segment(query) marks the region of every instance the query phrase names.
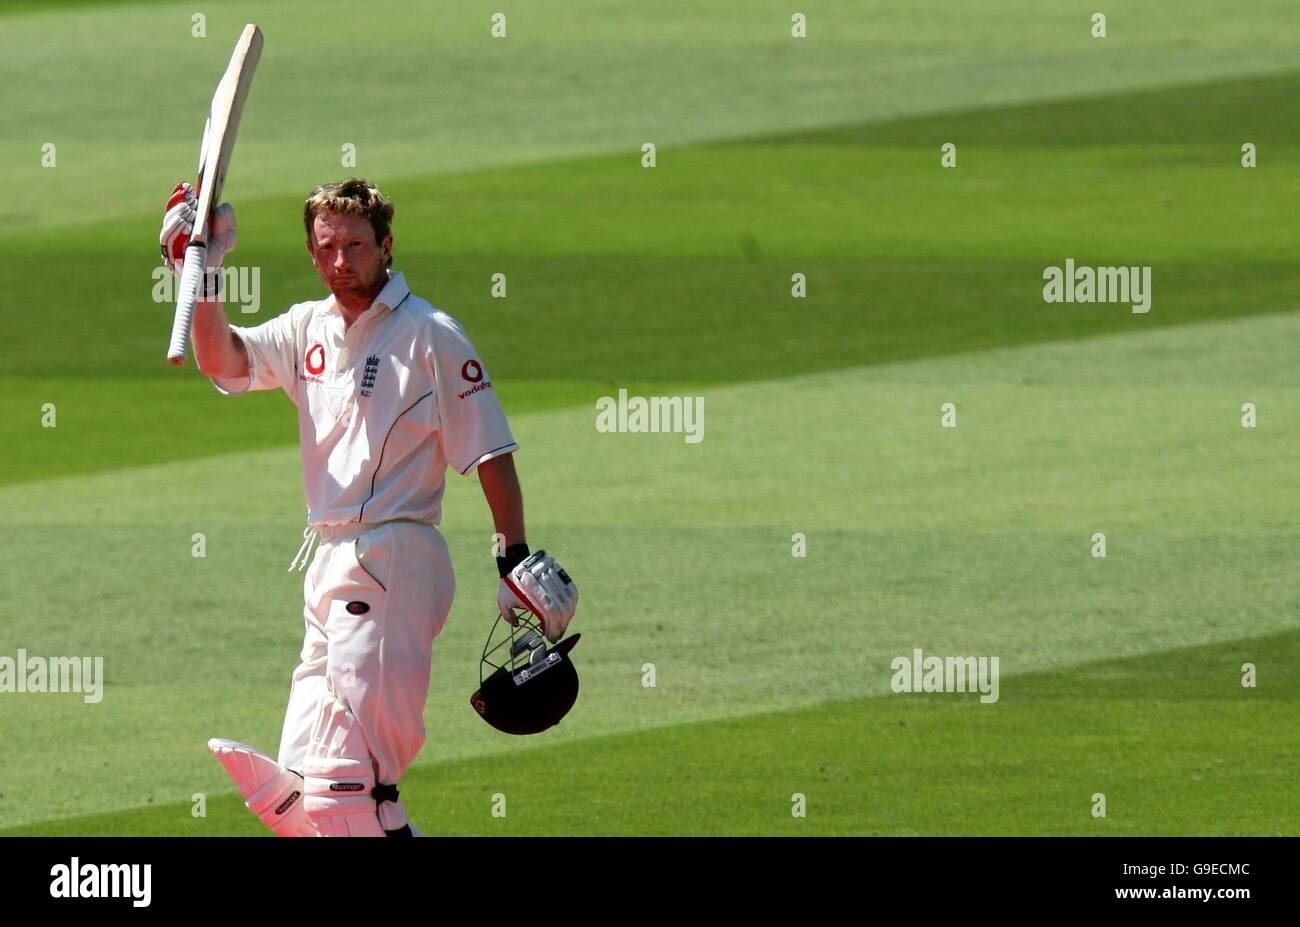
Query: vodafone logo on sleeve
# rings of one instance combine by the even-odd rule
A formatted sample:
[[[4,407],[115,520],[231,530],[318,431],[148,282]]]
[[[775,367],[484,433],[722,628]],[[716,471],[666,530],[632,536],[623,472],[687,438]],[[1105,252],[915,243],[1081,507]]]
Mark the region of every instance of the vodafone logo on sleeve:
[[[482,390],[492,389],[491,381],[484,381],[482,367],[476,359],[471,359],[464,363],[461,370],[462,376],[467,382],[475,384],[471,388],[457,394],[458,398],[463,399]]]

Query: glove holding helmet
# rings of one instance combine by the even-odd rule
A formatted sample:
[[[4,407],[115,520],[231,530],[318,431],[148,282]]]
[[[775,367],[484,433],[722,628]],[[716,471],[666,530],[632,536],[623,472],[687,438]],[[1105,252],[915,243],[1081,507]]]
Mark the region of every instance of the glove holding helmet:
[[[491,726],[510,735],[538,734],[561,722],[575,703],[580,689],[576,669],[568,655],[581,636],[576,633],[555,644],[563,636],[577,606],[577,588],[566,572],[543,550],[530,554],[526,543],[509,546],[504,556],[497,558],[501,580],[498,602],[500,616],[488,637],[480,664],[480,688],[469,698],[474,710]],[[515,614],[515,609],[525,610],[525,614]]]
[[[504,556],[497,558],[501,579],[499,588],[498,603],[500,613],[507,622],[515,625],[515,617],[511,609],[525,609],[537,617],[548,641],[555,643],[562,637],[576,610],[578,595],[577,587],[562,567],[543,549],[529,555],[527,544],[516,544],[507,549]]]

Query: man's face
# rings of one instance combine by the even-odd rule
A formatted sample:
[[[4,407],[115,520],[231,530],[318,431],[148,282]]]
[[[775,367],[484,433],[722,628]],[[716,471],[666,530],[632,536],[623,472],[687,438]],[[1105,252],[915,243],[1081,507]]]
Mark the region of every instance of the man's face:
[[[323,213],[314,218],[312,235],[306,245],[324,284],[336,295],[348,294],[363,295],[376,290],[386,278],[385,271],[387,255],[391,250],[392,236],[387,236],[381,244],[376,242],[373,228],[365,217],[346,214]]]

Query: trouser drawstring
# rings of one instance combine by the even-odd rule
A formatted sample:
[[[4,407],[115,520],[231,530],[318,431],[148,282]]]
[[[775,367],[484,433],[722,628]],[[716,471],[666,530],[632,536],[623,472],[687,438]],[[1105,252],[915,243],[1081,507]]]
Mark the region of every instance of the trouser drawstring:
[[[288,567],[290,573],[297,567],[299,571],[303,570],[310,561],[313,542],[319,542],[319,533],[309,524],[304,528],[302,545]]]

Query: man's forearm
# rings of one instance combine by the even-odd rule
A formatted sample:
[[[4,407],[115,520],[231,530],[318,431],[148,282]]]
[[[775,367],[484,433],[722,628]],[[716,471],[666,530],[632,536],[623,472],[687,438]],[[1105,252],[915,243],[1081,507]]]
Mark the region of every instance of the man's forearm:
[[[496,532],[504,536],[503,549],[512,545],[526,542],[522,494],[513,459],[513,454],[506,454],[478,465],[478,474],[485,498],[492,512]]]
[[[246,349],[241,339],[232,330],[220,301],[201,300],[196,304],[192,325],[195,359],[200,371],[207,375],[234,378],[248,374],[248,359]]]

